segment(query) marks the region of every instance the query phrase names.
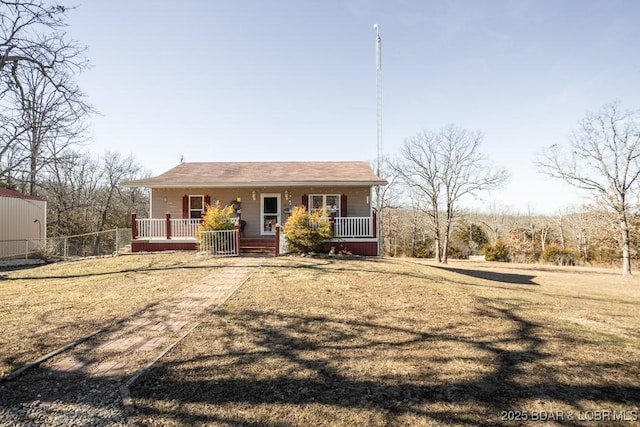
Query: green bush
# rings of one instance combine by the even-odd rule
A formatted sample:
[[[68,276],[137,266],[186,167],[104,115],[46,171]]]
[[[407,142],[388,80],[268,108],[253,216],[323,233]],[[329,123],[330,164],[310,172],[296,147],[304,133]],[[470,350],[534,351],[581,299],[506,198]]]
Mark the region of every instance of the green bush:
[[[303,205],[294,209],[283,227],[283,230],[287,243],[296,249],[305,253],[311,251],[322,249],[323,243],[331,237],[329,221],[324,210],[308,212]]]
[[[433,240],[428,239],[422,240],[417,242],[414,253],[410,255],[419,258],[431,258],[435,256],[434,249],[434,244]]]
[[[471,255],[477,255],[479,250],[486,245],[489,241],[485,231],[481,226],[475,223],[470,224],[466,221],[462,221],[455,226],[451,234],[451,239],[449,249],[449,257],[463,259]]]
[[[566,249],[554,244],[550,244],[546,246],[546,247],[541,256],[544,262],[551,263],[562,266],[575,265],[576,259],[576,255],[573,251]]]
[[[493,261],[508,262],[510,261],[510,257],[508,249],[504,242],[499,241],[494,245],[486,245],[483,249],[483,253],[487,261]]]

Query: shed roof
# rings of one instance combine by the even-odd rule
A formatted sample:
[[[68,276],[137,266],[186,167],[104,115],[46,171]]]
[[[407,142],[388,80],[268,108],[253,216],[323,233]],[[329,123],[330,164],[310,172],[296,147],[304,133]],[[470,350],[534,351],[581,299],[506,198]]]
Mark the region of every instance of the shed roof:
[[[45,200],[39,197],[34,196],[21,193],[20,192],[5,188],[0,188],[0,197],[16,198],[20,199],[27,200],[46,201]]]
[[[145,187],[149,188],[204,187],[210,188],[217,187],[284,186],[331,185],[335,186],[358,185],[383,185],[388,184],[385,180],[375,175],[368,163],[363,161],[344,161],[342,162],[195,162],[183,163],[158,176],[149,178],[130,181],[121,184],[126,187]]]

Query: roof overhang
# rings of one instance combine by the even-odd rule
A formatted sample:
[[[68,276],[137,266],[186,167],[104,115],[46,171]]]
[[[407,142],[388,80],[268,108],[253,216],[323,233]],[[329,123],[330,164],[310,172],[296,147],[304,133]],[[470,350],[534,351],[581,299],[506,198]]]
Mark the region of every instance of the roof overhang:
[[[375,174],[367,162],[194,162],[192,163],[182,163],[158,176],[129,181],[120,184],[125,187],[164,188],[213,188],[292,187],[329,186],[369,186],[387,185],[386,181]]]
[[[382,180],[380,181],[301,181],[291,182],[271,181],[249,182],[235,182],[213,183],[192,182],[176,183],[156,183],[139,181],[133,182],[127,182],[120,184],[124,187],[131,188],[138,188],[142,187],[147,188],[240,188],[263,187],[302,187],[325,186],[337,187],[358,186],[371,186],[386,185],[387,181]]]

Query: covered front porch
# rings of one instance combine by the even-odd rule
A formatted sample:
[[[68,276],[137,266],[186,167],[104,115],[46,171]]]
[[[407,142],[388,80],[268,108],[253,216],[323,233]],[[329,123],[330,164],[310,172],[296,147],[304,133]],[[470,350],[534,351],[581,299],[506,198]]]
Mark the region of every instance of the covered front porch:
[[[197,245],[196,235],[200,220],[210,206],[232,207],[237,220],[239,239],[252,239],[260,243],[272,240],[278,248],[280,239],[276,235],[278,226],[286,223],[296,207],[302,206],[309,212],[322,212],[331,218],[331,242],[335,242],[335,250],[360,255],[377,256],[378,250],[377,222],[372,204],[373,186],[386,185],[386,181],[376,176],[367,162],[194,162],[181,164],[158,176],[124,183],[129,187],[145,187],[150,189],[149,218],[136,218],[132,221],[133,237],[132,250],[194,249]]]
[[[164,218],[139,218],[134,213],[131,218],[132,239],[131,248],[132,252],[178,250],[197,250],[199,245],[197,234],[201,219],[179,218],[172,218],[168,212]],[[344,251],[359,255],[372,256],[378,255],[378,246],[376,212],[374,211],[371,217],[340,217],[333,214],[329,217],[330,227],[333,238],[331,239],[338,251]],[[280,232],[280,224],[275,224],[272,235],[254,236],[245,237],[243,231],[244,222],[240,212],[235,219],[238,241],[238,253],[247,252],[272,252],[278,255],[285,252],[284,238]]]

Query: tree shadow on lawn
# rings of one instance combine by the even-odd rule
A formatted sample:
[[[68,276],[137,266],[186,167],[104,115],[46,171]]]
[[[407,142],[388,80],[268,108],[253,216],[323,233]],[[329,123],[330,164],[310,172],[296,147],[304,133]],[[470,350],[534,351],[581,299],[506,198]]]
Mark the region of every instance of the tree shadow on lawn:
[[[231,267],[232,268],[255,268],[255,265],[247,264],[248,265],[240,264],[228,265],[182,265],[164,266],[156,267],[152,266],[136,268],[119,269],[117,270],[101,272],[94,272],[88,271],[81,273],[71,274],[34,276],[18,277],[13,277],[1,276],[0,280],[13,281],[24,280],[35,281],[39,280],[58,279],[86,278],[91,277],[107,276],[132,273],[139,273],[161,271],[184,270],[199,270],[206,269],[213,270]]]
[[[469,269],[456,268],[442,265],[434,265],[432,267],[472,277],[506,284],[529,285],[540,286],[532,280],[536,277],[531,275],[508,273],[501,273],[492,271],[488,271]]]
[[[362,262],[362,268],[355,268],[340,264],[340,259],[323,259],[324,262],[320,264],[311,264],[299,263],[287,266],[289,268],[319,270],[338,272],[345,271],[354,271],[367,272],[386,275],[398,275],[430,280],[430,281],[442,283],[445,280],[426,273],[421,274],[404,270],[392,271],[377,270],[366,265],[368,263],[374,263],[380,260],[366,258],[355,260]],[[442,265],[430,265],[419,263],[412,263],[413,265],[425,268],[435,268],[470,277],[477,278],[504,284],[527,285],[539,286],[539,284],[533,281],[536,276],[530,275],[477,270],[458,268]],[[466,282],[461,282],[464,284],[473,284]]]
[[[299,260],[291,259],[291,263],[285,266],[287,268],[299,270],[307,270],[319,272],[331,272],[340,274],[346,272],[362,272],[378,274],[384,276],[402,276],[425,280],[436,283],[444,283],[444,279],[429,274],[428,269],[431,266],[415,263],[412,264],[423,269],[423,272],[410,272],[405,269],[400,268],[391,270],[390,266],[397,267],[403,264],[388,263],[389,259],[358,257],[360,258],[319,258],[319,262],[313,264],[304,262],[304,259]],[[386,262],[388,262],[383,268],[377,269],[372,266]],[[262,268],[279,268],[279,265],[266,265]],[[355,262],[352,264],[346,264],[342,261],[346,261]]]
[[[535,287],[528,289],[521,288],[521,290],[532,292],[539,292],[545,295],[557,298],[564,298],[581,301],[589,300],[590,301],[601,302],[609,304],[632,305],[637,305],[636,301],[627,299],[613,299],[610,297],[599,297],[577,293],[560,293],[557,289],[552,293],[546,293],[538,289],[541,285],[533,280],[537,276],[524,274],[504,273],[490,271],[458,268],[441,265],[425,265],[425,267],[432,267],[452,272],[470,277],[482,279],[506,285],[529,285]],[[461,282],[461,284],[468,285],[477,286],[477,283]],[[569,271],[562,270],[554,272],[567,273],[573,273]]]
[[[529,374],[532,364],[541,363],[550,358],[563,365],[562,355],[544,353],[543,327],[518,315],[516,308],[497,308],[484,299],[476,315],[504,322],[510,329],[503,337],[491,330],[468,332],[475,325],[460,323],[433,328],[428,331],[364,321],[325,316],[311,316],[250,310],[227,315],[209,329],[219,331],[218,337],[209,337],[207,330],[202,330],[206,340],[223,340],[216,349],[203,349],[202,337],[170,360],[154,368],[132,387],[137,417],[144,420],[168,420],[186,425],[193,423],[221,423],[227,425],[299,425],[299,420],[345,424],[352,422],[340,418],[346,411],[360,414],[359,422],[371,425],[403,424],[407,422],[453,424],[459,423],[485,426],[514,424],[500,417],[503,411],[523,411],[522,402],[554,401],[545,406],[546,411],[558,410],[550,406],[559,403],[578,409],[607,409],[606,405],[637,410],[640,385],[611,385],[639,374],[633,364],[592,361],[570,365],[586,376],[601,371],[620,378],[605,377],[597,384],[565,383],[556,378],[562,375],[562,367],[537,373],[535,381],[523,383],[521,378]],[[461,370],[469,370],[468,378],[448,379],[443,364],[462,359]],[[459,349],[466,355],[445,354],[433,349],[443,345]],[[403,363],[408,363],[420,372],[411,374],[396,373],[394,363],[401,372]],[[312,412],[315,404],[325,409],[324,416]],[[587,341],[572,337],[572,343],[590,345]],[[578,421],[564,420],[563,425],[579,425]]]

